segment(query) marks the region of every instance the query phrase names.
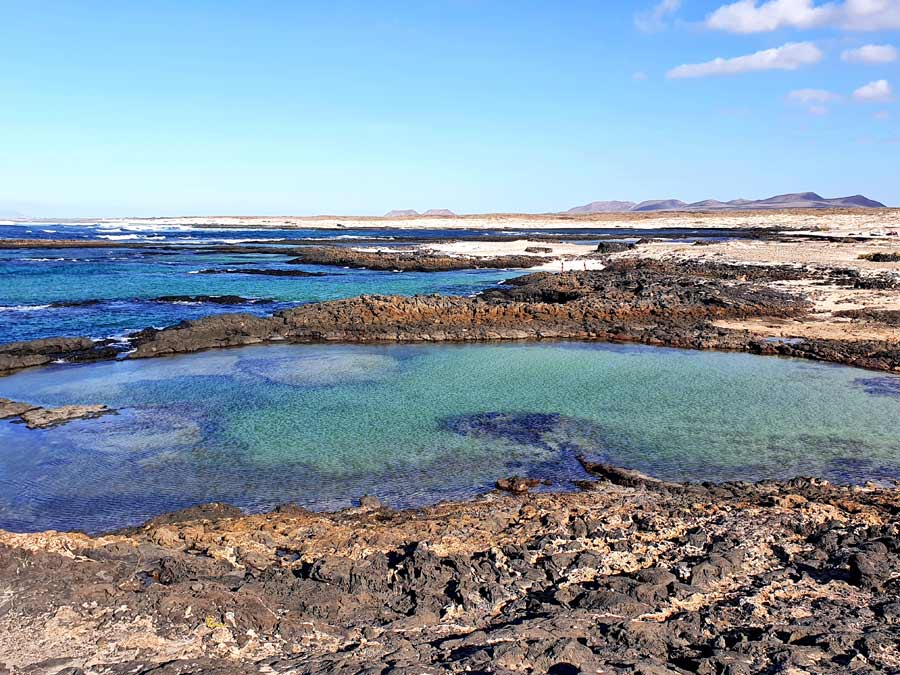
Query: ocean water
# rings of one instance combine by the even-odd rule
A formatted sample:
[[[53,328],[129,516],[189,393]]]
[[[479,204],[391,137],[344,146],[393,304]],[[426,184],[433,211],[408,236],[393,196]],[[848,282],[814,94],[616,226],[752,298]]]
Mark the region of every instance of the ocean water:
[[[396,273],[307,265],[286,265],[289,256],[198,254],[190,251],[158,252],[135,249],[69,249],[54,251],[0,251],[0,343],[66,335],[99,338],[112,337],[151,326],[164,327],[180,321],[223,312],[244,312],[266,314],[302,303],[337,299],[372,293],[409,295],[428,293],[471,295],[521,272],[514,270],[469,270],[441,273]],[[200,296],[235,295],[250,301],[235,304],[151,302],[162,296]],[[242,268],[303,270],[327,273],[320,277],[277,277],[239,273]],[[233,269],[235,273],[199,274],[203,269]]]
[[[417,242],[450,237],[468,239],[524,236],[528,233],[507,230],[332,229],[227,229],[117,224],[111,225],[0,225],[0,239],[111,241],[127,244],[157,244],[174,250],[138,248],[94,249],[0,249],[0,343],[56,336],[87,336],[97,339],[116,337],[150,326],[161,328],[188,319],[224,312],[267,314],[301,303],[337,299],[368,293],[411,295],[422,293],[472,295],[522,272],[518,270],[468,270],[442,273],[380,272],[332,267],[286,265],[290,255],[236,255],[200,253],[194,248],[222,243],[309,244],[409,246]],[[595,230],[564,228],[542,231],[546,234],[586,237],[595,242],[601,237],[634,238],[651,234],[645,230]],[[172,296],[231,295],[247,299],[236,304],[151,302],[155,297]],[[306,270],[327,273],[325,277],[275,277],[240,273],[241,268]],[[734,236],[724,231],[658,230],[653,235],[690,238]],[[205,269],[232,269],[233,273],[208,275],[197,273]]]
[[[515,474],[551,478],[559,488],[584,475],[575,458],[579,453],[675,480],[758,479],[813,475],[846,482],[900,479],[900,377],[811,362],[740,354],[581,343],[535,343],[531,344],[349,346],[343,345],[274,345],[225,350],[162,359],[54,366],[0,378],[0,396],[47,405],[105,402],[119,413],[37,432],[11,421],[0,422],[0,527],[13,530],[80,529],[95,532],[137,523],[154,515],[204,502],[225,501],[255,512],[290,502],[317,510],[351,506],[362,494],[374,494],[398,508],[468,497],[488,489],[497,478]]]

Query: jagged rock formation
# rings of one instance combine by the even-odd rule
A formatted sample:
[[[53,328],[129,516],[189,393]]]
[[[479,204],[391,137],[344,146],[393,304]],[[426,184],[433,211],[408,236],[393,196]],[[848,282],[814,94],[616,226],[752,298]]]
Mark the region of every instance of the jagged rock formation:
[[[0,376],[24,368],[45,365],[61,359],[69,361],[90,360],[113,358],[118,354],[118,350],[110,346],[108,342],[96,342],[86,337],[60,337],[21,342],[17,342],[0,345]]]
[[[319,515],[288,506],[269,514],[245,516],[232,506],[210,505],[156,518],[141,527],[101,537],[53,533],[22,535],[0,532],[0,664],[15,673],[84,671],[98,674],[271,673],[600,673],[623,674],[897,672],[900,667],[900,526],[897,489],[851,488],[805,479],[783,482],[682,485],[649,480],[636,473],[584,462],[601,480],[583,480],[581,493],[502,495],[398,513],[369,498],[363,508]]]
[[[534,267],[545,263],[548,259],[537,256],[511,255],[491,257],[452,256],[413,250],[406,252],[385,252],[375,249],[361,250],[343,247],[325,246],[312,246],[294,249],[291,253],[297,257],[288,262],[294,264],[309,264],[328,265],[389,271],[441,272],[445,271],[471,269],[506,269]]]

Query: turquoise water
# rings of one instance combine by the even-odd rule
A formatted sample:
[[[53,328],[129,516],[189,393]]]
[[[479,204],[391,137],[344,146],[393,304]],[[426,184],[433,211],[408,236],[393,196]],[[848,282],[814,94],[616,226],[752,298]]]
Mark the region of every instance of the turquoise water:
[[[582,453],[669,479],[710,480],[776,478],[811,475],[852,482],[900,479],[900,377],[811,362],[736,354],[577,343],[452,346],[395,346],[279,345],[226,350],[165,359],[51,367],[0,379],[0,396],[43,404],[104,403],[120,410],[117,414],[42,431],[29,431],[21,424],[0,421],[0,528],[26,531],[50,528],[98,531],[135,523],[159,513],[208,501],[225,501],[255,511],[290,502],[319,510],[348,506],[364,494],[373,494],[398,507],[471,496],[490,487],[497,478],[516,473],[551,478],[560,486],[583,475],[574,457]]]

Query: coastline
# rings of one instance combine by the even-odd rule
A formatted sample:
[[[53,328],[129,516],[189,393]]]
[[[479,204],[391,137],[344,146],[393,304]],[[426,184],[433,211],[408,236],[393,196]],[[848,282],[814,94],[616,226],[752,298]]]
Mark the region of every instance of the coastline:
[[[739,242],[698,246],[650,244],[613,253],[596,252],[569,258],[569,266],[595,268],[563,273],[538,272],[508,280],[504,285],[472,297],[446,296],[367,296],[302,305],[266,316],[219,314],[165,328],[137,331],[124,341],[92,341],[85,337],[55,338],[0,345],[0,374],[57,361],[85,361],[117,359],[129,348],[128,358],[143,358],[276,341],[301,342],[468,342],[498,340],[583,339],[796,356],[886,371],[900,371],[900,329],[887,319],[898,308],[898,263],[868,263],[853,266],[741,263],[708,251],[745,246]],[[427,252],[408,253],[411,266],[432,260]],[[670,255],[652,255],[665,247],[677,249]],[[841,317],[838,306],[858,313]],[[816,248],[802,241],[793,250]]]
[[[663,229],[673,227],[777,228],[804,231],[826,230],[839,234],[900,227],[900,208],[864,209],[819,208],[815,209],[784,209],[713,212],[694,211],[678,212],[661,211],[650,212],[576,214],[559,213],[537,214],[469,214],[453,216],[428,216],[406,217],[318,215],[314,216],[192,216],[141,218],[126,218],[34,219],[4,222],[17,225],[70,224],[127,225],[153,227],[165,226],[234,229],[329,229],[342,228],[449,229],[494,229],[535,230],[567,227],[582,228],[634,228]]]
[[[0,672],[141,673],[356,672],[377,661],[398,672],[538,672],[681,673],[822,672],[851,666],[886,671],[900,667],[896,641],[900,548],[899,487],[836,485],[814,479],[713,484],[667,483],[624,469],[582,462],[587,475],[575,491],[528,491],[529,480],[498,481],[507,491],[400,512],[366,497],[359,508],[322,514],[287,505],[268,513],[249,515],[220,503],[154,517],[142,526],[94,536],[70,532],[0,533]],[[320,264],[380,265],[425,271],[525,261],[536,266],[474,297],[369,295],[303,305],[264,316],[222,314],[130,334],[126,343],[65,336],[0,346],[0,375],[59,361],[82,362],[148,358],[265,343],[473,342],[583,339],[800,357],[900,373],[900,262],[892,259],[900,243],[882,227],[865,235],[856,223],[851,230],[802,236],[792,231],[697,243],[656,238],[586,244],[524,237],[502,241],[438,241],[398,252],[387,247],[303,247]],[[53,424],[62,415],[108,411],[39,410]],[[259,253],[259,246],[227,246],[229,253]],[[11,409],[34,415],[28,403],[9,402]],[[128,248],[136,245],[98,241],[99,247]]]
[[[672,484],[608,466],[583,464],[594,479],[582,481],[578,492],[506,494],[494,492],[473,500],[397,512],[368,497],[356,508],[334,513],[312,513],[289,505],[264,514],[246,515],[224,504],[200,506],[155,518],[139,527],[94,537],[73,533],[0,534],[0,570],[16,601],[0,600],[0,651],[12,672],[70,668],[99,673],[269,670],[302,673],[353,672],[376,660],[400,672],[514,671],[523,667],[553,672],[566,667],[613,673],[759,672],[787,668],[823,670],[854,663],[885,672],[900,666],[896,642],[898,558],[897,488],[847,487],[809,479],[765,483]]]

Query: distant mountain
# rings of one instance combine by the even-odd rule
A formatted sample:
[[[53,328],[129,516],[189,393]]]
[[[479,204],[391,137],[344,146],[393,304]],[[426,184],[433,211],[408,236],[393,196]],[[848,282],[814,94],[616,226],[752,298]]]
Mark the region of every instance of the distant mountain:
[[[8,210],[4,210],[0,209],[0,219],[24,219],[28,217],[26,215],[19,212]]]
[[[423,215],[428,216],[454,216],[458,215],[451,210],[447,209],[430,209],[425,211]]]
[[[679,210],[688,205],[684,202],[676,199],[667,199],[663,200],[652,200],[644,201],[636,205],[631,211],[652,211],[675,210]]]
[[[765,199],[757,200],[737,199],[726,202],[711,199],[690,203],[674,199],[650,200],[639,203],[612,201],[595,202],[570,209],[566,213],[574,214],[620,212],[687,211],[761,210],[772,209],[835,208],[887,208],[884,204],[861,195],[837,198],[824,198],[813,192],[803,192],[778,195]]]
[[[421,215],[416,211],[412,209],[408,209],[406,210],[392,210],[386,213],[384,217],[413,217]]]
[[[585,205],[572,208],[567,211],[567,213],[593,213],[616,212],[622,212],[631,210],[637,205],[635,202],[627,201],[596,201]]]

